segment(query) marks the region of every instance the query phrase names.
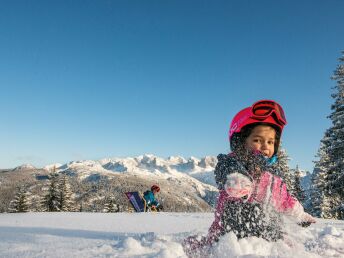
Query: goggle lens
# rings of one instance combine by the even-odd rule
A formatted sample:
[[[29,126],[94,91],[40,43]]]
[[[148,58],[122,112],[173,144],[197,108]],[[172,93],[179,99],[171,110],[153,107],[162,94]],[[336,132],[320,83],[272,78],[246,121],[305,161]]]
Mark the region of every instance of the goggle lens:
[[[252,112],[254,116],[254,118],[259,119],[264,119],[271,115],[273,113],[275,113],[277,117],[276,117],[278,122],[284,125],[286,124],[286,120],[284,112],[281,106],[275,102],[271,101],[259,101],[252,106]]]

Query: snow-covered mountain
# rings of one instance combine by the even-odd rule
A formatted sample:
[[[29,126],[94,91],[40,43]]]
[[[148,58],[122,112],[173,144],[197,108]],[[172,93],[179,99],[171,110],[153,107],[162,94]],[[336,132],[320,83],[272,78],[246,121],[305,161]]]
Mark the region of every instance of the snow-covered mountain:
[[[16,186],[24,186],[31,191],[34,202],[33,211],[39,210],[39,201],[49,187],[49,180],[53,172],[59,175],[67,175],[74,193],[77,210],[90,211],[101,211],[108,198],[114,198],[126,211],[129,205],[124,193],[128,191],[138,191],[142,193],[153,184],[159,184],[161,188],[158,198],[163,204],[167,211],[210,211],[215,202],[218,191],[215,185],[214,176],[215,165],[217,161],[215,157],[208,156],[200,159],[194,157],[186,158],[178,156],[163,158],[149,154],[139,156],[123,158],[114,157],[97,160],[84,160],[74,161],[64,164],[50,164],[41,169],[27,166],[21,166],[15,169],[0,173],[0,183],[4,186],[0,188],[0,212],[7,211],[8,206],[16,190]],[[26,170],[25,174],[20,172]]]
[[[36,169],[33,165],[29,164],[23,164],[13,169],[13,171],[25,170],[29,170]]]
[[[53,163],[55,164],[51,164],[44,167],[42,168],[48,171],[51,171],[52,172],[61,166],[63,165],[59,163]]]
[[[174,157],[170,157],[165,159],[151,154],[145,154],[137,157],[117,158],[107,158],[99,160],[93,160],[73,161],[55,168],[57,172],[77,176],[80,180],[89,181],[93,181],[102,178],[113,178],[119,175],[134,176],[138,178],[147,179],[163,185],[166,190],[172,184],[181,186],[179,192],[192,192],[209,203],[213,205],[217,190],[213,173],[217,161],[215,157],[208,156],[200,159],[193,157],[186,159],[180,156]],[[190,202],[190,198],[184,197],[185,201]]]
[[[91,160],[73,161],[63,165],[59,164],[54,164],[43,167],[51,172],[53,167],[58,173],[71,173],[75,174],[81,179],[85,180],[96,175],[103,176],[112,176],[117,174],[121,174],[156,177],[158,181],[164,179],[164,180],[173,178],[177,180],[186,180],[197,186],[198,189],[204,189],[215,190],[214,187],[216,187],[213,174],[217,161],[216,157],[208,156],[200,159],[193,157],[186,159],[183,157],[177,156],[169,157],[165,159],[151,154],[147,154],[136,157],[118,158],[107,158],[99,160]]]

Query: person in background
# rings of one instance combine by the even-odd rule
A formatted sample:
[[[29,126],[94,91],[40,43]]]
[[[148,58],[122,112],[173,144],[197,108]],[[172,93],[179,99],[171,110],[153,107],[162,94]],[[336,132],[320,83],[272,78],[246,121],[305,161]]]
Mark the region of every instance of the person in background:
[[[156,211],[160,211],[162,210],[162,206],[159,202],[155,197],[156,194],[160,191],[160,187],[158,185],[154,184],[151,188],[151,190],[149,190],[145,191],[143,196],[146,202],[147,210]]]

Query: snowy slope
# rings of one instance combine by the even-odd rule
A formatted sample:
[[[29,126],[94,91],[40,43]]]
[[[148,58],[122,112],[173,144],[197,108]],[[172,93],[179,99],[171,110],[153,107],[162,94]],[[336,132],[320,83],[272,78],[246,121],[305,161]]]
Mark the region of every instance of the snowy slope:
[[[205,234],[214,217],[212,213],[143,213],[139,214],[131,213],[106,214],[96,213],[27,213],[25,214],[0,214],[0,257],[134,257],[163,257],[167,258],[186,257],[180,243],[185,237],[195,234]],[[315,257],[344,257],[344,222],[318,219],[317,223],[305,229],[288,222],[286,229],[289,239],[288,244],[282,241],[270,243],[258,238],[243,239],[239,241],[231,234],[225,235],[213,249],[214,257]]]
[[[29,164],[23,164],[13,169],[14,171],[23,170],[29,170],[36,169],[33,165]]]
[[[142,193],[150,188],[152,184],[159,184],[162,190],[157,197],[162,203],[166,211],[181,212],[202,212],[211,211],[216,199],[218,191],[214,181],[214,170],[217,159],[209,156],[199,159],[194,157],[186,158],[178,156],[163,158],[147,154],[135,157],[120,158],[116,157],[97,160],[78,160],[63,164],[56,163],[48,165],[41,169],[35,168],[25,165],[12,170],[6,170],[0,173],[0,212],[7,212],[11,201],[14,197],[17,186],[24,186],[29,189],[32,196],[32,203],[29,211],[40,211],[40,201],[49,186],[50,173],[55,172],[61,175],[67,175],[75,196],[75,209],[90,212],[99,212],[103,210],[108,198],[114,198],[121,207],[121,211],[127,211],[132,208],[123,192],[130,191],[138,191]]]
[[[213,199],[217,190],[214,178],[214,171],[217,160],[215,157],[207,156],[201,159],[193,157],[186,159],[182,157],[170,157],[166,159],[149,154],[145,154],[137,157],[119,158],[109,158],[93,161],[94,160],[75,161],[56,167],[56,172],[76,175],[81,180],[92,180],[101,176],[111,177],[119,174],[132,175],[145,178],[150,178],[158,182],[164,182],[171,181],[182,186],[181,188],[191,187],[195,193],[206,200]],[[54,165],[48,165],[49,169]]]

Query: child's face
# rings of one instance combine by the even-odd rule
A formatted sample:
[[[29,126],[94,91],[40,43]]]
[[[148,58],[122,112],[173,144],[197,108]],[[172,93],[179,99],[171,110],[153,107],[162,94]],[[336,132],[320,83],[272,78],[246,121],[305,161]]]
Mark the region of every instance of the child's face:
[[[255,127],[254,127],[251,133],[245,142],[246,144],[246,148],[250,148],[251,149],[260,151],[265,156],[270,158],[273,156],[274,152],[274,146],[276,137],[276,133],[274,129],[272,127],[264,125],[259,125]]]

